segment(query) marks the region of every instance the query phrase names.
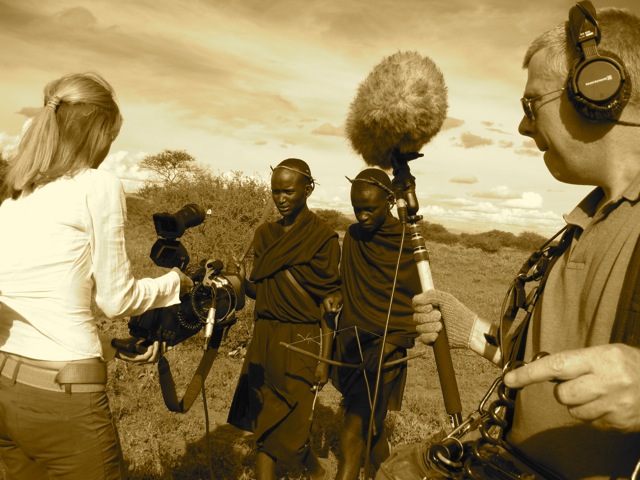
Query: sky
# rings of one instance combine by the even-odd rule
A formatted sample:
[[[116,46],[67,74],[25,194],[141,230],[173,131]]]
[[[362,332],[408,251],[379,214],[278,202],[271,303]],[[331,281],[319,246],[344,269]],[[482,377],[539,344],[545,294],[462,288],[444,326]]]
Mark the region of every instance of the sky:
[[[301,158],[308,161],[318,185],[309,201],[310,208],[329,208],[351,214],[347,176],[352,177],[367,166],[345,136],[344,124],[359,86],[380,61],[397,52],[415,52],[434,61],[443,74],[448,94],[448,115],[439,132],[420,150],[425,156],[410,163],[422,216],[453,231],[480,232],[495,229],[517,233],[528,230],[550,235],[563,225],[562,215],[569,212],[592,188],[559,183],[549,174],[533,141],[518,134],[517,127],[522,117],[520,102],[527,76],[521,61],[530,42],[545,30],[566,19],[572,0],[15,0],[0,0],[0,148],[9,154],[15,147],[25,122],[41,104],[44,84],[70,72],[99,71],[114,86],[125,123],[102,167],[119,175],[128,192],[135,193],[147,176],[136,167],[140,159],[167,149],[185,150],[218,175],[232,171],[269,181],[270,168],[286,158]],[[596,7],[619,6],[640,15],[638,0],[592,0]]]

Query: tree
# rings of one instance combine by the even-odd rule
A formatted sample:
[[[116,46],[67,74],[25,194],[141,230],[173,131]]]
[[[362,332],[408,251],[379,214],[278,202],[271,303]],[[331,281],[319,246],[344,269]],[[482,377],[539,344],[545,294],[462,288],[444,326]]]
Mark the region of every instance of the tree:
[[[193,178],[202,173],[203,170],[201,166],[197,164],[194,157],[184,150],[170,150],[166,149],[160,153],[146,156],[138,165],[141,170],[150,172],[160,180],[163,185],[176,185]]]

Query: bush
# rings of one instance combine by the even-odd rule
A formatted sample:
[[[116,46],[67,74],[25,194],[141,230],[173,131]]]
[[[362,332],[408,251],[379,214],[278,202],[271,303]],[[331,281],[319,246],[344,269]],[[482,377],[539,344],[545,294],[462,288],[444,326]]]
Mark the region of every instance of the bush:
[[[490,235],[484,234],[461,234],[461,244],[467,248],[478,248],[484,252],[491,253],[499,252],[502,246],[499,238]]]
[[[453,245],[459,243],[459,236],[448,231],[443,225],[424,221],[421,224],[421,231],[424,238],[429,241],[440,243],[448,245]]]
[[[534,232],[528,231],[524,231],[519,234],[516,240],[515,247],[523,250],[532,252],[536,250],[546,242],[547,238]]]
[[[328,209],[318,209],[313,211],[316,215],[327,223],[328,223],[331,228],[338,232],[342,231],[342,232],[346,231],[351,224],[355,222],[355,220],[351,219],[342,213],[336,210]]]

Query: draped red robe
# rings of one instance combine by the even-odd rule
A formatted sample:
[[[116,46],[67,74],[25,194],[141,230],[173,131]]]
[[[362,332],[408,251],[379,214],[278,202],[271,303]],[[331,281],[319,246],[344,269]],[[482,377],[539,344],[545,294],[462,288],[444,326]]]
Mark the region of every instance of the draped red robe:
[[[315,354],[319,354],[320,316],[320,304],[325,296],[340,289],[339,267],[340,249],[337,234],[310,211],[303,211],[295,224],[286,232],[280,222],[265,223],[256,230],[254,241],[255,264],[250,277],[256,286],[255,323],[253,337],[248,347],[242,371],[230,410],[228,422],[240,428],[254,432],[258,449],[276,460],[299,462],[304,456],[308,447],[310,430],[310,413],[314,395],[310,390],[314,382],[317,361],[283,347],[280,342],[292,343]],[[307,294],[301,294],[284,272],[287,268]]]
[[[353,327],[357,327],[362,351],[378,346],[381,341],[391,299],[391,294],[402,234],[402,224],[393,216],[389,215],[382,226],[372,234],[361,229],[359,224],[352,224],[344,237],[341,265],[343,308],[340,316],[335,355],[338,360],[348,363],[360,363],[362,359]],[[405,357],[407,349],[412,347],[417,334],[413,320],[412,297],[422,290],[409,237],[407,235],[403,246],[391,312],[386,342],[398,347],[397,352],[390,359]],[[333,378],[340,391],[346,396],[358,393],[365,388],[362,374],[355,369],[339,368]],[[396,385],[389,408],[399,410],[406,376],[406,364],[385,373],[383,380],[386,384],[394,379]]]

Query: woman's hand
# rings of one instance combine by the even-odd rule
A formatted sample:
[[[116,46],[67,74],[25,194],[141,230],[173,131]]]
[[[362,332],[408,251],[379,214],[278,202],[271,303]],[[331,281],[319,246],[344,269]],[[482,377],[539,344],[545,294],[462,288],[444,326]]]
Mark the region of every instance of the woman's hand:
[[[135,337],[128,337],[123,339],[116,338],[112,339],[111,344],[116,350],[115,358],[134,363],[142,364],[155,363],[172,347],[167,347],[164,341],[161,346],[160,341],[155,341],[151,344],[146,344],[143,339]]]
[[[192,279],[185,274],[178,268],[174,267],[172,270],[178,273],[180,280],[180,296],[187,294],[193,289],[194,284]]]

